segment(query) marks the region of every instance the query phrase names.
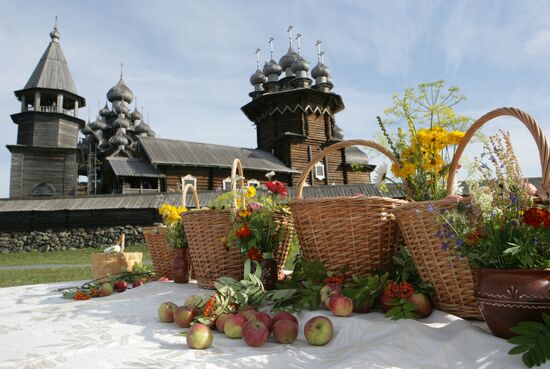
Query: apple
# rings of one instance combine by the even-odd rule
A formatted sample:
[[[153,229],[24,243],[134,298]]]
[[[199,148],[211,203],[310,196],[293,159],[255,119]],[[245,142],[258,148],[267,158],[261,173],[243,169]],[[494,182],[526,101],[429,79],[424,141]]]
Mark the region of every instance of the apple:
[[[325,285],[321,288],[320,293],[321,306],[327,309],[329,309],[329,304],[331,297],[337,295],[341,295],[342,293],[342,286],[338,284],[333,283]]]
[[[280,343],[287,344],[291,344],[296,340],[298,333],[298,324],[292,320],[286,319],[281,319],[274,323],[272,328],[273,334],[276,340]]]
[[[395,306],[391,304],[393,298],[390,297],[383,293],[382,293],[379,298],[378,301],[378,305],[381,311],[384,313],[388,311]]]
[[[172,302],[164,302],[159,306],[158,311],[158,316],[161,322],[173,322],[174,320],[174,313],[177,308],[177,305]]]
[[[268,314],[264,312],[257,312],[255,315],[255,319],[258,320],[263,323],[268,330],[270,332],[271,332],[272,326],[272,320],[269,314]]]
[[[296,317],[290,313],[285,311],[279,311],[281,312],[277,312],[272,318],[272,325],[274,325],[277,321],[282,320],[289,320],[294,321],[297,325],[298,323],[298,321]]]
[[[189,327],[194,318],[198,315],[198,308],[191,306],[179,306],[174,312],[174,320],[176,324],[180,327],[185,328]]]
[[[186,336],[186,341],[189,347],[193,349],[204,349],[209,348],[213,341],[213,334],[210,328],[204,324],[200,323],[194,323],[191,327]]]
[[[341,295],[335,295],[330,298],[329,307],[330,310],[334,315],[342,317],[346,317],[350,316],[353,310],[353,302],[351,298]]]
[[[106,282],[102,284],[99,289],[99,295],[102,297],[108,296],[112,294],[113,292],[113,287],[111,283],[107,282]]]
[[[243,325],[248,321],[244,316],[239,313],[236,313],[228,319],[225,323],[224,328],[224,332],[227,337],[232,338],[242,338],[242,329]]]
[[[225,324],[230,317],[234,315],[235,314],[225,313],[221,313],[217,318],[215,322],[215,326],[218,331],[222,333],[224,333],[224,328]]]
[[[115,282],[114,287],[115,291],[118,292],[123,292],[127,289],[128,285],[128,283],[124,280],[119,280]]]
[[[254,308],[248,308],[244,310],[240,309],[238,313],[245,317],[247,321],[248,320],[253,319],[256,317],[256,313],[259,312]]]
[[[352,302],[354,303],[353,312],[358,313],[369,313],[373,303],[373,298],[371,297],[373,296],[369,297],[361,304],[356,303],[356,301]]]
[[[429,316],[432,312],[432,305],[429,297],[422,293],[415,293],[409,297],[408,300],[416,305],[417,309],[413,311],[416,314],[421,318],[425,318]]]
[[[307,341],[310,345],[321,346],[327,344],[332,338],[334,329],[331,320],[324,316],[315,316],[307,321],[304,327],[304,334]]]
[[[143,279],[137,279],[139,280],[134,280],[132,284],[132,288],[135,288],[140,286],[146,283],[145,282]]]
[[[270,333],[269,329],[258,319],[251,319],[244,324],[242,328],[242,335],[244,340],[249,346],[254,347],[258,347],[264,344],[267,340]]]

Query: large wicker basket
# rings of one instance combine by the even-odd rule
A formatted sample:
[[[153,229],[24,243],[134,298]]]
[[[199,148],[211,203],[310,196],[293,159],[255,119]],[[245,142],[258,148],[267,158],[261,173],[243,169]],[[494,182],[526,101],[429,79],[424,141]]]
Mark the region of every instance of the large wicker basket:
[[[226,276],[239,280],[243,277],[243,261],[240,251],[235,247],[227,247],[226,238],[233,227],[230,215],[231,210],[209,209],[201,209],[199,204],[195,204],[198,210],[183,213],[182,219],[188,240],[193,269],[199,288],[214,288],[214,283],[219,277]],[[290,243],[293,233],[292,219],[288,217],[281,217],[279,221],[287,227],[287,231],[284,240],[280,243],[273,255],[278,258],[278,266],[281,271],[288,253]],[[241,180],[241,186],[245,185],[242,167],[240,161],[236,159],[233,164],[232,171],[232,190],[236,190],[237,170],[238,176]],[[236,208],[236,198],[232,207]]]
[[[142,262],[142,252],[124,252],[125,240],[125,235],[122,234],[117,243],[121,248],[120,252],[112,254],[107,253],[92,253],[92,273],[94,279],[98,279],[107,278],[123,272],[132,271],[134,264]]]
[[[355,145],[370,147],[379,151],[395,162],[397,161],[393,154],[383,147],[374,142],[366,140],[350,140],[334,144],[325,149],[312,159],[304,170],[296,188],[295,199],[291,204],[291,208],[304,259],[309,261],[316,260],[322,261],[327,268],[333,271],[346,266],[352,273],[366,273],[377,270],[388,270],[392,254],[400,239],[398,227],[392,210],[407,202],[403,200],[381,197],[354,196],[312,199],[302,199],[302,192],[309,173],[320,160],[330,153]]]
[[[482,319],[480,312],[475,302],[474,294],[475,282],[472,272],[466,260],[449,261],[449,253],[442,249],[442,241],[437,235],[441,228],[437,220],[437,214],[429,206],[440,210],[454,208],[457,204],[457,199],[446,199],[437,201],[409,203],[395,210],[401,231],[421,277],[424,281],[432,284],[435,289],[434,304],[436,308],[465,318],[473,318]],[[538,147],[543,171],[543,189],[547,190],[550,186],[550,153],[548,143],[543,131],[532,117],[518,109],[512,108],[501,108],[492,111],[478,119],[467,131],[463,139],[459,144],[451,162],[447,184],[447,193],[451,194],[454,177],[462,154],[466,146],[477,130],[485,123],[499,116],[513,116],[525,124],[535,139]]]
[[[156,227],[143,227],[143,234],[151,255],[152,262],[156,277],[167,277],[168,279],[172,279],[172,262],[175,256],[175,250],[169,245],[166,233],[166,226],[158,226]]]

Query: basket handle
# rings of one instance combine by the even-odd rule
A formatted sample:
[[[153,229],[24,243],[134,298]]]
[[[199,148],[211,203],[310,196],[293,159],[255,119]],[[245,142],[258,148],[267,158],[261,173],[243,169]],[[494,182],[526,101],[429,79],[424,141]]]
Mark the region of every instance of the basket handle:
[[[460,142],[453,156],[450,166],[446,192],[451,195],[454,177],[458,167],[459,161],[467,144],[479,128],[489,121],[500,116],[510,116],[516,118],[520,121],[528,128],[536,143],[539,151],[542,173],[542,183],[541,187],[544,192],[543,196],[547,197],[550,189],[550,149],[546,135],[539,124],[527,113],[519,109],[510,107],[496,109],[484,115],[475,122],[466,132],[463,138]]]
[[[231,191],[236,194],[237,186],[237,180],[238,178],[240,182],[241,188],[244,187],[244,174],[242,165],[240,160],[238,159],[234,159],[232,166],[231,175]],[[237,210],[237,197],[233,196],[232,208]],[[237,178],[237,173],[239,177]]]
[[[195,187],[191,184],[187,184],[183,186],[182,197],[182,205],[187,208],[186,200],[187,198],[187,193],[189,189],[191,189],[196,209],[200,209],[200,204],[198,196],[198,194]],[[182,186],[184,183],[184,181],[182,177]]]
[[[295,199],[301,199],[304,185],[310,172],[318,162],[330,153],[350,146],[362,146],[369,147],[378,151],[388,157],[394,164],[400,165],[399,162],[393,153],[378,143],[368,140],[354,139],[356,140],[348,140],[333,144],[324,149],[313,158],[302,172],[302,174],[298,182],[295,192]]]
[[[119,238],[118,243],[121,249],[119,250],[121,251],[118,253],[123,255],[125,246],[125,235],[126,234],[122,233]]]

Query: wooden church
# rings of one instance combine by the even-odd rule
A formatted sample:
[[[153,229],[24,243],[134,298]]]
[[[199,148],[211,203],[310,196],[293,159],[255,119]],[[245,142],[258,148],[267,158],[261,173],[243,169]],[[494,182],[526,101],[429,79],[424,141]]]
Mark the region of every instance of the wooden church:
[[[336,124],[334,115],[345,108],[341,96],[332,92],[333,84],[331,73],[324,63],[318,43],[318,63],[310,72],[310,64],[302,55],[298,37],[297,53],[293,47],[290,26],[288,52],[276,63],[271,50],[271,58],[261,69],[258,56],[257,69],[250,79],[254,90],[249,94],[252,100],[241,108],[244,114],[256,126],[257,148],[244,148],[159,138],[136,107],[131,108],[135,95],[122,78],[107,93],[108,103],[99,111],[96,120],[88,123],[78,118],[78,108],[85,106],[85,99],[78,95],[59,43],[60,35],[56,28],[50,33],[51,41],[25,87],[14,94],[21,102],[21,112],[12,115],[12,119],[18,126],[17,144],[7,146],[12,155],[10,198],[23,198],[45,196],[72,196],[79,195],[177,192],[181,190],[181,180],[195,184],[199,190],[228,189],[230,184],[230,168],[234,158],[240,158],[250,185],[258,185],[267,180],[266,173],[273,172],[273,178],[291,185],[296,184],[301,172],[313,156],[328,145],[343,139],[343,132]],[[356,148],[348,148],[327,157],[315,167],[308,179],[309,186],[323,186],[368,183],[374,166],[369,164],[367,154]],[[87,185],[81,191],[77,190],[77,175],[87,177]]]

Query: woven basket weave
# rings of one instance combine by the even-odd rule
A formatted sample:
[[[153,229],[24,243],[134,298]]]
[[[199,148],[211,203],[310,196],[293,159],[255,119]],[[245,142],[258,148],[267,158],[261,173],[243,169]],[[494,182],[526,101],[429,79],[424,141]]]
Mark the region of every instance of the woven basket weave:
[[[438,201],[409,203],[395,210],[401,231],[420,275],[424,281],[432,284],[435,289],[434,304],[436,308],[465,318],[483,319],[475,302],[474,293],[475,281],[471,270],[466,260],[449,261],[449,253],[441,248],[442,242],[437,235],[441,228],[433,211],[428,211],[429,204],[439,210],[455,208],[458,200],[448,199]],[[536,142],[539,152],[541,162],[543,178],[542,189],[547,192],[550,187],[550,151],[546,137],[543,131],[533,118],[519,109],[511,108],[501,108],[492,111],[478,119],[468,130],[459,144],[451,162],[447,182],[447,193],[451,194],[453,181],[460,159],[465,148],[477,130],[488,121],[500,116],[510,116],[516,118],[526,125]]]
[[[364,140],[350,140],[334,144],[325,149],[312,159],[303,172],[296,188],[295,199],[291,204],[291,208],[304,259],[309,261],[320,260],[331,272],[345,266],[353,273],[366,273],[377,270],[388,270],[392,254],[400,239],[398,227],[392,210],[406,202],[402,200],[380,197],[355,196],[313,199],[302,199],[302,192],[309,173],[320,160],[330,153],[354,145],[366,146],[375,149],[390,158],[393,162],[398,162],[393,154],[375,142]]]
[[[154,270],[157,277],[167,277],[168,279],[172,279],[172,262],[175,257],[175,250],[169,245],[166,233],[166,226],[159,226],[155,227],[143,227],[143,234],[147,245],[150,251]]]
[[[182,219],[188,240],[193,269],[199,287],[212,289],[216,280],[220,277],[227,276],[239,280],[243,278],[243,261],[240,251],[235,247],[227,247],[226,239],[233,227],[231,219],[231,211],[236,208],[236,197],[231,210],[209,209],[200,209],[200,204],[195,207],[200,210],[190,211],[182,214]],[[288,227],[285,237],[279,244],[273,255],[278,258],[278,266],[281,271],[288,253],[290,243],[293,233],[292,219],[285,217],[280,217],[280,223]],[[244,186],[243,171],[240,161],[236,158],[232,167],[232,192],[237,189],[237,171],[242,186]]]
[[[122,233],[117,244],[121,246],[121,252],[113,254],[97,253],[92,253],[92,272],[94,280],[113,276],[122,272],[132,271],[134,264],[142,262],[142,252],[134,252],[126,253],[124,252],[125,240],[125,235]]]

